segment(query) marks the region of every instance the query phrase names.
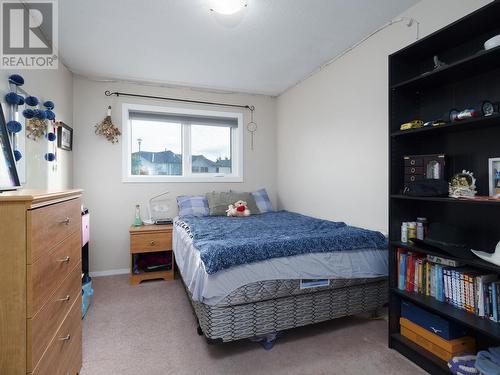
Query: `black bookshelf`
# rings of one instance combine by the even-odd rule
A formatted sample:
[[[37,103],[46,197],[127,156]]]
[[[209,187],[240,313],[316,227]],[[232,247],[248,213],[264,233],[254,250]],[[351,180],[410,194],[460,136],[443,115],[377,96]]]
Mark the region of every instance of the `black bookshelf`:
[[[482,101],[500,102],[500,47],[485,51],[483,45],[486,40],[500,33],[500,0],[496,0],[479,10],[391,55],[389,61],[389,269],[390,280],[389,301],[389,346],[402,354],[432,374],[442,374],[449,373],[446,363],[401,335],[399,323],[401,301],[407,300],[429,311],[467,326],[475,337],[478,351],[493,345],[500,345],[500,324],[476,316],[430,297],[399,290],[397,286],[397,249],[402,248],[411,251],[459,260],[469,267],[500,274],[500,267],[477,258],[464,260],[449,254],[445,255],[434,249],[400,242],[401,222],[414,221],[418,217],[427,217],[430,222],[445,222],[461,229],[467,237],[470,247],[479,250],[493,250],[500,238],[500,201],[461,200],[443,197],[410,197],[402,194],[404,181],[403,155],[443,154],[447,157],[445,174],[448,181],[456,173],[466,170],[473,170],[479,195],[487,196],[489,192],[488,158],[500,157],[500,112],[488,117],[480,117],[437,126],[404,131],[399,130],[400,125],[418,118],[425,122],[440,119],[447,120],[447,115],[451,109],[479,108]],[[433,69],[433,55],[446,63],[444,67]]]

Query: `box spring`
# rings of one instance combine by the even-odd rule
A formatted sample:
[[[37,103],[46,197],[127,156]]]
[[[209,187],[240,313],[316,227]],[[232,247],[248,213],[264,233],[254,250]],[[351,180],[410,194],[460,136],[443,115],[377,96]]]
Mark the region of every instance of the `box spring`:
[[[347,279],[331,280],[330,286],[300,290],[299,280],[277,280],[265,281],[249,284],[236,290],[219,303],[215,305],[209,305],[192,300],[190,292],[186,291],[195,311],[200,327],[207,339],[218,342],[228,342],[307,325],[366,312],[371,312],[385,305],[388,299],[388,283],[387,278],[374,278],[370,279]]]

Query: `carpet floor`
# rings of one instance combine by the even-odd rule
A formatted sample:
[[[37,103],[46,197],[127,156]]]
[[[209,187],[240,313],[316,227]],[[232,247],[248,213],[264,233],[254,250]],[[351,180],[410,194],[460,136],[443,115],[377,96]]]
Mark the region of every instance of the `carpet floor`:
[[[135,286],[128,285],[128,276],[94,277],[93,285],[95,292],[93,302],[83,322],[83,367],[80,375],[169,375],[200,374],[204,375],[235,374],[382,374],[426,374],[422,370],[396,352],[387,348],[387,322],[383,320],[371,320],[357,317],[345,318],[288,331],[277,342],[272,350],[266,351],[258,344],[245,340],[227,344],[209,345],[196,332],[196,321],[180,281],[162,282],[150,282]]]

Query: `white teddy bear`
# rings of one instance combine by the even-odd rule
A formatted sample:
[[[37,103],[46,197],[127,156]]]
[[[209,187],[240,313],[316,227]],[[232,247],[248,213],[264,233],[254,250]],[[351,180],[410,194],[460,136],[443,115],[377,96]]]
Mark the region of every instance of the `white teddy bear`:
[[[230,205],[228,206],[228,210],[226,210],[226,213],[228,217],[237,216],[250,216],[251,213],[247,206],[247,202],[241,200],[236,202],[235,203],[234,205]]]

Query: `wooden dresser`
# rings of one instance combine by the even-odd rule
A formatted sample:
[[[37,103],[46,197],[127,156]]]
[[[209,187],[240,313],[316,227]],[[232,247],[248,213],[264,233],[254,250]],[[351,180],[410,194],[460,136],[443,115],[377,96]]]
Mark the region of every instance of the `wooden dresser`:
[[[81,291],[81,190],[72,190],[59,192],[22,190],[17,192],[8,192],[0,193],[0,374],[11,375],[31,374],[36,375],[74,375],[79,373],[82,364]]]

